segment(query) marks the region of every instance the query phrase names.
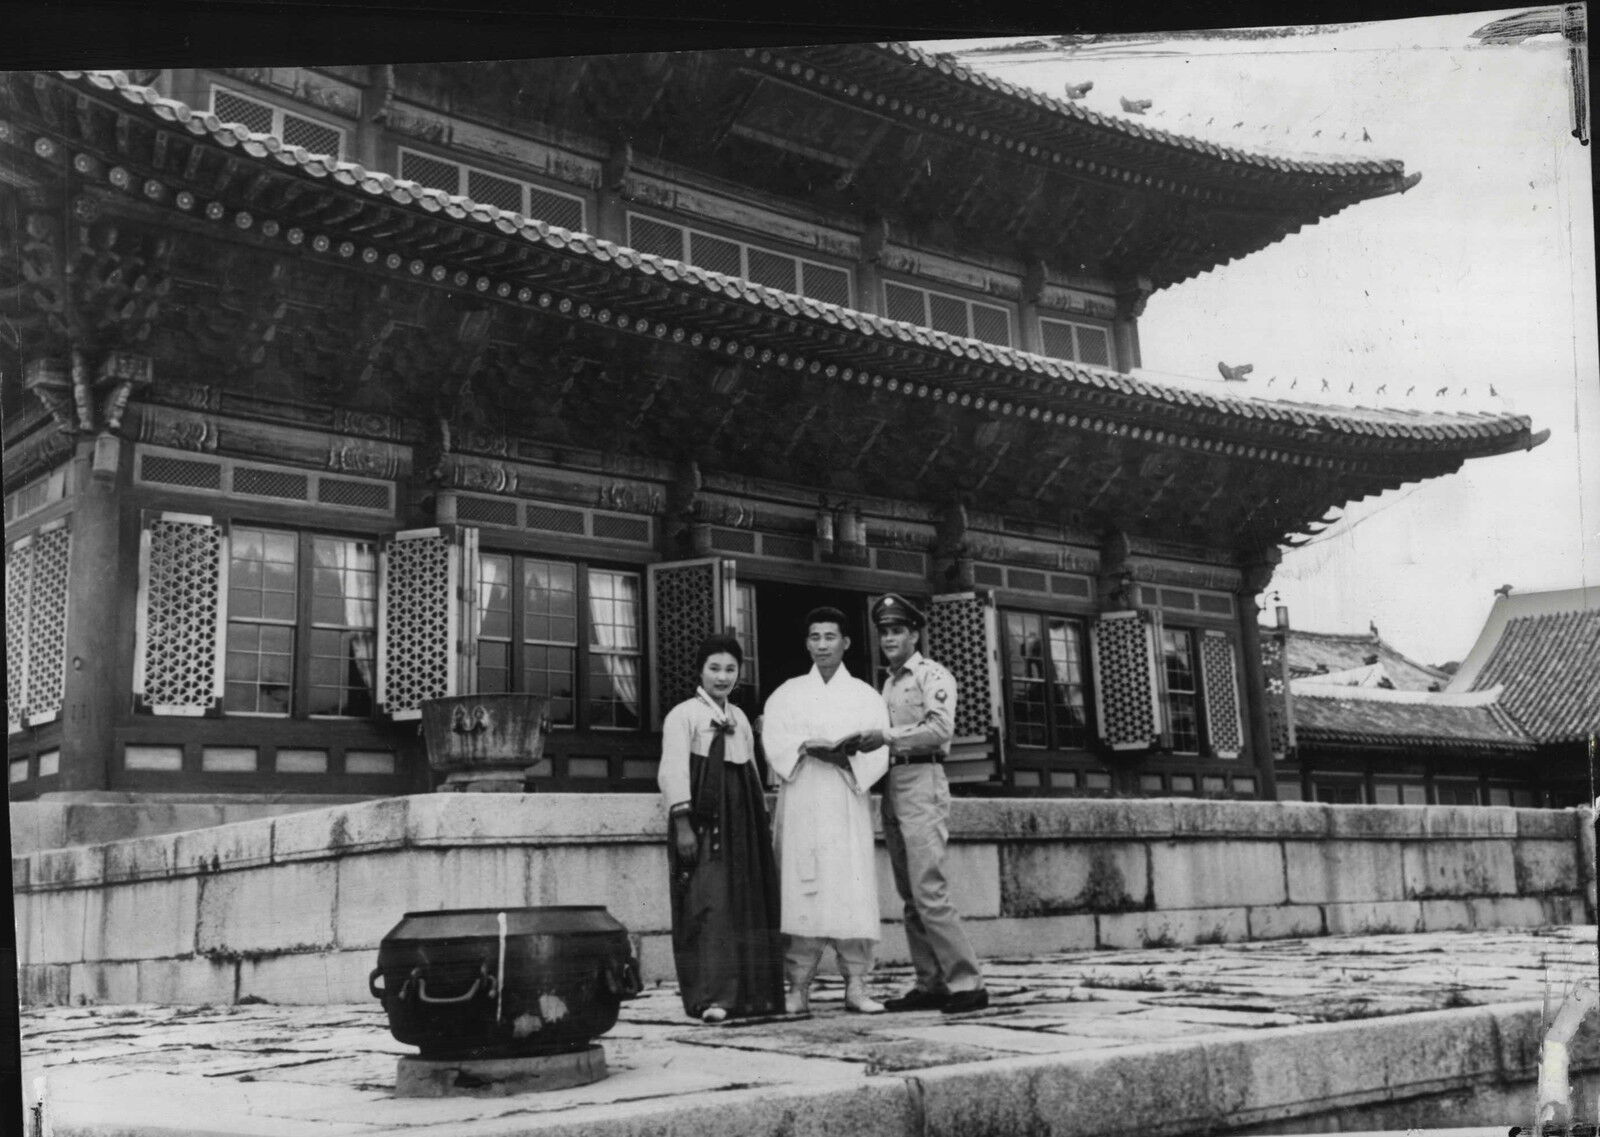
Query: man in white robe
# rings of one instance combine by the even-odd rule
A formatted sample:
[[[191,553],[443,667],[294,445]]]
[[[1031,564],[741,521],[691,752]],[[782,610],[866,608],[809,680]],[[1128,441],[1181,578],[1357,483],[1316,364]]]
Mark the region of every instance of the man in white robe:
[[[786,1008],[791,1013],[806,1013],[810,986],[825,948],[832,944],[846,983],[846,1008],[854,1012],[879,1013],[884,1007],[868,996],[865,981],[873,965],[879,926],[873,828],[868,790],[887,771],[888,747],[860,751],[853,736],[865,731],[884,732],[890,725],[886,705],[876,689],[849,674],[841,662],[851,640],[843,634],[844,616],[837,609],[821,608],[807,614],[807,647],[814,665],[808,674],[788,680],[766,701],[761,735],[768,765],[780,780],[775,829],[781,898],[781,931],[786,935],[785,968],[789,986]]]

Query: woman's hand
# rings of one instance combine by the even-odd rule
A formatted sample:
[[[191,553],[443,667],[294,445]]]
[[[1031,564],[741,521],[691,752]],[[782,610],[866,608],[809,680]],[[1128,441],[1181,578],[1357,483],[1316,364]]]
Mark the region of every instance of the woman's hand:
[[[679,814],[672,819],[672,836],[680,865],[687,867],[695,865],[698,858],[698,839],[688,814]]]

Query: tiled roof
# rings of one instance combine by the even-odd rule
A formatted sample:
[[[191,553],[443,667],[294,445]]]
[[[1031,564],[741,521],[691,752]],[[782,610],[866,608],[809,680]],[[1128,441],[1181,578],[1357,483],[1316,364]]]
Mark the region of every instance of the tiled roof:
[[[1517,414],[1428,412],[1399,409],[1338,408],[1199,392],[1165,385],[1103,369],[980,342],[787,293],[676,261],[637,251],[582,232],[574,232],[489,205],[288,145],[273,135],[258,134],[133,83],[121,72],[63,71],[58,74],[75,85],[111,91],[155,117],[231,149],[404,206],[415,206],[601,265],[660,279],[765,310],[849,330],[871,340],[913,345],[948,358],[988,364],[1011,374],[1013,384],[1045,396],[1088,388],[1132,398],[1137,402],[1208,411],[1231,418],[1236,428],[1249,429],[1252,420],[1289,427],[1300,437],[1332,441],[1339,435],[1394,443],[1396,448],[1416,452],[1440,449],[1470,457],[1537,445],[1544,436],[1531,434],[1531,419]]]
[[[1446,705],[1435,701],[1400,702],[1307,693],[1297,688],[1293,697],[1293,713],[1298,744],[1321,742],[1355,744],[1403,749],[1453,749],[1531,751],[1537,744],[1513,721],[1502,706],[1491,704],[1479,706]]]
[[[937,73],[952,82],[1028,104],[1069,121],[1108,129],[1137,139],[1203,155],[1225,163],[1285,173],[1305,173],[1326,177],[1404,173],[1404,163],[1396,159],[1350,159],[1314,156],[1279,156],[1227,146],[1146,126],[1131,118],[1097,113],[1081,105],[1008,82],[926,50],[904,43],[877,43],[876,48],[914,66]]]
[[[1475,680],[1475,689],[1504,684],[1501,704],[1531,736],[1543,742],[1577,742],[1600,730],[1600,607],[1580,611],[1515,617],[1508,620],[1490,656]]]
[[[1376,633],[1327,633],[1291,630],[1286,645],[1291,676],[1313,675],[1325,671],[1331,673],[1350,671],[1366,666],[1369,658],[1375,656],[1396,689],[1425,691],[1436,685],[1442,687],[1449,677],[1446,673],[1411,660],[1387,643]]]

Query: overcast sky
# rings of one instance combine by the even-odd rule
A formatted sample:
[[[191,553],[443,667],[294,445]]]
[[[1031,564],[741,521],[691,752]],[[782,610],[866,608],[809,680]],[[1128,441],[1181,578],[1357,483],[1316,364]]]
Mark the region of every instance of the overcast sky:
[[[1470,34],[1503,13],[1479,13],[1311,30],[1288,37],[1124,40],[1071,49],[968,53],[964,49],[1006,42],[966,40],[926,44],[1009,81],[1060,96],[1068,83],[1095,82],[1083,106],[1120,115],[1119,97],[1154,101],[1141,120],[1151,126],[1261,150],[1398,158],[1424,178],[1412,191],[1356,205],[1270,248],[1153,296],[1139,327],[1146,370],[1214,379],[1218,360],[1255,365],[1248,384],[1227,384],[1228,392],[1336,403],[1525,413],[1552,438],[1536,450],[1469,462],[1458,473],[1352,505],[1314,544],[1287,554],[1273,582],[1298,628],[1364,632],[1370,620],[1399,649],[1426,662],[1458,661],[1470,647],[1501,583],[1526,591],[1600,585],[1600,370],[1597,366],[1590,153],[1573,138],[1566,42],[1552,35],[1511,46],[1483,46]]]

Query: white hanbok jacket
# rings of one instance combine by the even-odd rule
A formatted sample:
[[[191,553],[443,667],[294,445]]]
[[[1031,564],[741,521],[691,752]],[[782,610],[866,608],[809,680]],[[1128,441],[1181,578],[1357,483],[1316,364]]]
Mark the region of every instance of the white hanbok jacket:
[[[838,739],[848,734],[869,729],[888,730],[888,708],[878,692],[840,667],[826,683],[816,668],[781,685],[765,703],[761,736],[768,765],[780,779],[775,821],[775,839],[781,888],[782,932],[828,939],[879,939],[879,916],[870,789],[888,769],[888,747],[853,754],[849,771],[800,754],[801,744],[810,738]]]

